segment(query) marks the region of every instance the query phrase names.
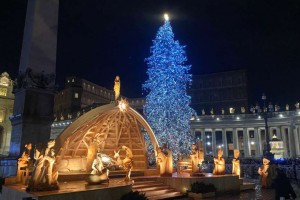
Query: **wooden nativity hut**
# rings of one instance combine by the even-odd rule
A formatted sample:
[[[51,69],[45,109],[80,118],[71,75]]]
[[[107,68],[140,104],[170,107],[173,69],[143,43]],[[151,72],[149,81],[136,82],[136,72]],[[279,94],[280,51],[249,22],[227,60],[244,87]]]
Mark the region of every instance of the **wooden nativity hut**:
[[[116,102],[95,108],[81,116],[66,128],[57,138],[55,148],[57,153],[56,162],[57,169],[61,173],[72,173],[77,172],[86,173],[90,173],[93,160],[94,160],[98,152],[108,155],[112,158],[115,150],[120,150],[123,145],[127,146],[132,150],[134,163],[132,169],[140,171],[148,169],[148,162],[144,134],[148,134],[155,151],[158,143],[152,130],[148,123],[146,121],[138,112],[131,108],[125,100],[122,100],[117,103]],[[125,159],[125,152],[121,150],[120,155],[121,159]]]

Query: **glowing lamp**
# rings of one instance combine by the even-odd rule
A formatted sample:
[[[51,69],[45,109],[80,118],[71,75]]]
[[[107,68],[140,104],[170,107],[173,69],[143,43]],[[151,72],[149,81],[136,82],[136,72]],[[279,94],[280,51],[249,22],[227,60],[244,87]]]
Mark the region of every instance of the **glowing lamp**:
[[[110,163],[110,158],[105,156],[104,158],[104,156],[101,158],[104,163]]]
[[[169,21],[169,17],[168,14],[165,13],[164,15],[164,19],[167,21]]]
[[[128,104],[126,100],[121,99],[119,102],[118,106],[120,110],[120,111],[125,112],[127,109]]]

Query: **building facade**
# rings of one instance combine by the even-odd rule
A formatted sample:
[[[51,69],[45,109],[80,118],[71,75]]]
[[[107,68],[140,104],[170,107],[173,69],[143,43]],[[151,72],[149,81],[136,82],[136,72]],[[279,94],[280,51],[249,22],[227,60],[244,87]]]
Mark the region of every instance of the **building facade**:
[[[14,99],[14,94],[12,93],[13,89],[13,82],[10,77],[8,73],[5,72],[0,75],[0,154],[3,155],[8,155],[10,146],[11,136],[12,127],[9,118],[13,113]]]
[[[247,89],[246,73],[243,69],[242,71],[223,72],[219,74],[208,75],[206,81],[211,80],[211,85],[214,80],[219,80],[219,83],[225,83],[220,86],[212,86],[206,90],[212,93],[214,87],[217,94],[223,94],[221,90],[231,89],[232,94],[238,91],[242,93],[236,101],[224,100],[222,109],[228,108],[223,114],[219,112],[200,114],[191,118],[191,131],[194,135],[197,142],[202,142],[206,155],[216,156],[217,149],[221,147],[224,151],[224,156],[233,156],[233,149],[239,149],[241,157],[261,157],[265,148],[266,136],[264,119],[256,113],[247,114],[245,110],[249,111],[248,104]],[[51,132],[51,138],[54,139],[79,116],[100,105],[107,104],[114,100],[114,92],[85,80],[74,77],[68,77],[66,80],[66,86],[64,90],[60,92],[56,98],[56,110],[57,116],[61,116],[61,113],[65,113],[61,117],[57,117],[52,125]],[[295,105],[296,109],[292,111],[274,112],[273,117],[268,120],[270,139],[275,135],[282,143],[283,158],[296,157],[300,156],[300,148],[299,144],[300,138],[300,114],[299,105]],[[142,109],[145,102],[145,98],[139,98],[135,99],[127,99],[131,107],[135,108],[142,113]],[[215,105],[222,101],[214,101],[210,106],[217,112]],[[231,79],[224,78],[229,72]],[[236,110],[229,113],[229,108],[233,108]],[[244,107],[244,112],[239,108]],[[200,91],[206,91],[203,87]],[[76,113],[72,115],[67,113]],[[199,105],[202,105],[200,101]]]
[[[265,148],[266,140],[265,121],[259,114],[233,114],[231,115],[209,115],[196,117],[195,119],[191,120],[191,129],[197,141],[202,143],[206,155],[216,156],[218,147],[223,149],[225,157],[229,156],[233,156],[233,149],[239,149],[241,157],[256,157],[258,158],[263,156],[263,151]],[[275,134],[277,139],[282,141],[283,145],[283,158],[300,157],[300,109],[293,110],[295,111],[274,112],[271,118],[268,119],[269,135],[271,140]]]
[[[115,101],[114,96],[114,91],[103,87],[81,78],[76,77],[72,76],[66,78],[65,85],[64,89],[56,94],[54,102],[54,117],[55,119],[51,127],[51,139],[55,139],[63,130],[77,118],[83,114],[99,106],[111,103],[111,102]],[[143,110],[143,106],[145,103],[145,98],[127,98],[121,95],[121,97],[126,99],[132,108],[138,111],[142,114]]]
[[[81,78],[75,77],[67,77],[65,82],[65,86],[63,90],[59,92],[55,95],[54,106],[54,113],[56,120],[54,121],[62,121],[68,119],[73,119],[79,116],[83,113],[93,108],[98,106],[107,104],[114,101],[114,91],[103,87]],[[123,96],[121,98],[126,98],[130,105],[137,110],[142,111],[143,106],[145,102],[145,98],[136,98],[130,99]]]
[[[231,112],[240,113],[246,112],[248,109],[248,99],[247,76],[247,70],[236,70],[234,71],[229,71],[210,74],[202,75],[193,75],[192,80],[192,85],[188,92],[191,97],[191,107],[197,111],[198,115],[211,113],[218,114],[222,113],[227,114]]]
[[[54,114],[56,119],[59,120],[69,119],[73,118],[78,115],[76,113],[81,111],[86,107],[96,104],[103,105],[109,103],[114,100],[114,92],[84,79],[76,77],[67,77],[65,83],[64,89],[55,95],[54,106]]]

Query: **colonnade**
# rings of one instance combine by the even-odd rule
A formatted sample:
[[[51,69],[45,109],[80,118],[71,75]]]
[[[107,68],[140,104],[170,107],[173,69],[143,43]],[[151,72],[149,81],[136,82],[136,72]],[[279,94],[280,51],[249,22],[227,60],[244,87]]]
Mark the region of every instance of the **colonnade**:
[[[221,119],[216,116],[208,118],[201,117],[196,120],[191,121],[191,130],[195,137],[195,140],[201,141],[206,155],[216,156],[217,150],[218,148],[222,148],[224,152],[224,157],[233,155],[233,149],[239,149],[242,153],[242,157],[262,157],[263,153],[266,135],[265,126],[263,119],[260,120],[254,117],[244,115],[244,118],[240,116],[237,118],[231,116],[230,118]],[[268,130],[270,141],[275,134],[278,139],[283,141],[283,155],[285,158],[298,157],[300,156],[300,133],[299,112],[296,114],[289,113],[288,116],[273,118],[268,122],[269,128],[269,132]]]

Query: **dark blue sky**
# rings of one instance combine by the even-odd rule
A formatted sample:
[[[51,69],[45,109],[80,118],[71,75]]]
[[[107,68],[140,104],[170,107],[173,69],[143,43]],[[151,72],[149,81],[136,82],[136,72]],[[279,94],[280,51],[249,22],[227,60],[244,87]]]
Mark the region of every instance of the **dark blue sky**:
[[[132,0],[128,1],[96,0],[61,0],[60,5],[57,58],[57,81],[62,88],[64,79],[67,75],[76,75],[108,88],[112,88],[115,75],[121,75],[122,93],[129,97],[138,97],[142,96],[141,84],[147,79],[146,73],[147,67],[144,59],[149,56],[150,47],[158,29],[163,23],[162,13],[167,12],[171,15],[171,24],[177,40],[186,47],[188,63],[192,65],[191,74],[202,74],[237,69],[247,69],[249,77],[249,89],[250,101],[255,103],[256,99],[260,99],[261,93],[265,92],[272,102],[281,104],[292,103],[300,99],[299,89],[300,85],[300,1],[252,0],[237,0],[233,1],[213,0],[178,0],[162,1]],[[9,71],[15,78],[19,61],[26,6],[26,1],[18,0],[8,0],[0,2],[0,71]]]

